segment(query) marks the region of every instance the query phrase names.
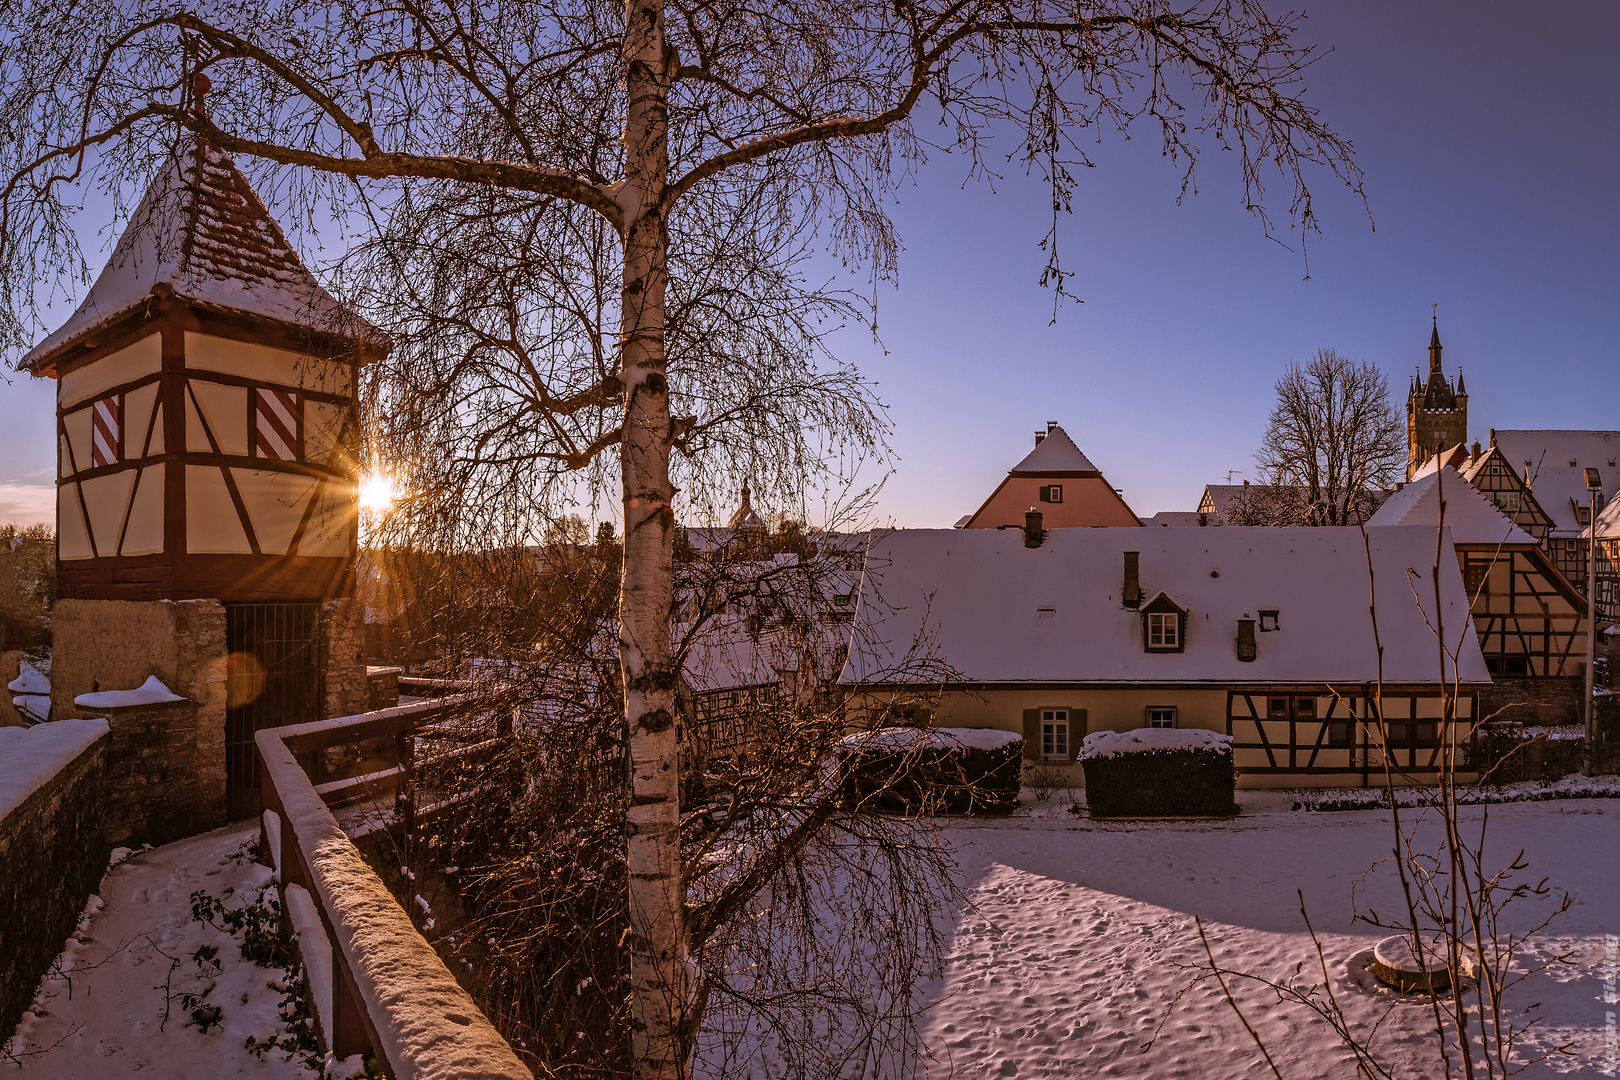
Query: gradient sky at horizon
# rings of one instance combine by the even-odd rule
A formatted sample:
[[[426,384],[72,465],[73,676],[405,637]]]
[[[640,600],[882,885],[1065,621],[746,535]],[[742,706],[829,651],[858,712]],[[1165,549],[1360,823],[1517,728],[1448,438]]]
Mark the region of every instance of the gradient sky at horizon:
[[[1200,167],[1198,193],[1177,204],[1180,169],[1160,157],[1157,134],[1144,124],[1131,142],[1105,136],[1060,228],[1070,290],[1085,303],[1063,305],[1052,323],[1052,294],[1038,285],[1050,212],[1046,189],[1011,169],[994,194],[982,182],[963,186],[964,161],[937,153],[891,208],[903,243],[898,287],[878,290],[881,349],[860,327],[838,332],[830,347],[873,379],[893,421],[894,470],[875,507],[879,519],[906,527],[943,527],[978,507],[1049,419],[1059,421],[1139,514],[1194,509],[1203,484],[1255,476],[1252,458],[1282,365],[1327,346],[1385,369],[1397,398],[1426,356],[1431,304],[1437,303],[1448,374],[1467,373],[1471,435],[1485,439],[1489,428],[1620,428],[1620,211],[1617,207],[1620,5],[1602,0],[1558,0],[1544,5],[1371,0],[1309,9],[1302,36],[1334,49],[1307,73],[1308,100],[1356,146],[1372,214],[1323,170],[1310,176],[1324,233],[1310,238],[1308,266],[1286,229],[1287,188],[1272,186],[1272,208],[1290,252],[1243,210],[1232,155],[1209,154]],[[17,376],[0,393],[0,519],[19,519],[32,490],[47,496],[52,472],[53,386]]]

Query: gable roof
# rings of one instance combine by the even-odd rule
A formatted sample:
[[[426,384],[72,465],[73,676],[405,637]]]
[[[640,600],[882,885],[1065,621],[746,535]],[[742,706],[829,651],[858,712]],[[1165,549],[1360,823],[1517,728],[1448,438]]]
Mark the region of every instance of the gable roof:
[[[18,367],[47,375],[49,355],[138,308],[152,296],[170,294],[205,308],[266,319],[289,326],[386,346],[388,339],[383,332],[332,297],[308,270],[229,155],[203,140],[184,134],[153,179],[88,295],[66,322],[23,357]]]
[[[1035,448],[1008,473],[1015,476],[1058,476],[1085,473],[1100,475],[1099,470],[1076,445],[1061,426],[1053,424]]]
[[[1360,684],[1378,679],[1378,658],[1369,608],[1368,559],[1361,528],[1348,527],[1289,528],[1228,526],[1220,529],[1054,529],[1039,549],[1024,548],[1022,534],[1009,530],[900,530],[876,539],[868,558],[855,630],[842,682],[909,682],[894,672],[922,668],[912,654],[918,641],[953,672],[949,681],[973,684]],[[1434,684],[1442,677],[1429,622],[1436,617],[1434,591],[1425,581],[1413,594],[1407,568],[1426,579],[1436,551],[1434,527],[1396,526],[1366,530],[1371,553],[1386,684]],[[1184,653],[1147,653],[1143,646],[1139,611],[1122,607],[1123,552],[1138,551],[1143,596],[1164,593],[1188,611]],[[1462,681],[1489,684],[1455,555],[1441,558],[1440,614],[1449,644],[1459,650]],[[1257,660],[1238,661],[1235,646],[1238,619],[1257,617],[1260,609],[1279,610],[1279,631],[1259,634]]]
[[[1587,466],[1598,469],[1605,495],[1612,498],[1620,484],[1620,431],[1528,430],[1497,430],[1495,444],[1508,462],[1521,470],[1525,461],[1530,462],[1529,475],[1525,477],[1537,503],[1552,520],[1552,535],[1570,537],[1579,536],[1585,527],[1580,524],[1576,510],[1589,504],[1584,471]]]
[[[1369,528],[1387,526],[1427,526],[1432,531],[1440,521],[1440,505],[1443,496],[1445,504],[1444,523],[1450,531],[1454,543],[1472,545],[1536,545],[1534,538],[1522,530],[1489,499],[1448,464],[1439,469],[1427,471],[1390,496],[1366,524]]]

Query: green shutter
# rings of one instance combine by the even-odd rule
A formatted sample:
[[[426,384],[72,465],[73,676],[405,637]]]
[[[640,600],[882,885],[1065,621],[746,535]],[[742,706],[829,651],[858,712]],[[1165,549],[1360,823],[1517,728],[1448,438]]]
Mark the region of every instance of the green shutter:
[[[1035,761],[1039,760],[1041,736],[1040,723],[1040,709],[1024,709],[1023,714],[1023,755],[1026,760]]]

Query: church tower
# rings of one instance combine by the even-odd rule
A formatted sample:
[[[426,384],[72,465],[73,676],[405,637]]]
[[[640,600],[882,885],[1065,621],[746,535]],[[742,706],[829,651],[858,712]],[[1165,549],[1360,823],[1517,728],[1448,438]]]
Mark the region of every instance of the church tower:
[[[1441,448],[1446,448],[1467,442],[1467,396],[1461,369],[1454,389],[1443,373],[1441,358],[1442,350],[1436,320],[1431,331],[1429,373],[1426,381],[1416,375],[1410,387],[1406,409],[1408,442],[1407,479],[1411,479],[1418,469]]]

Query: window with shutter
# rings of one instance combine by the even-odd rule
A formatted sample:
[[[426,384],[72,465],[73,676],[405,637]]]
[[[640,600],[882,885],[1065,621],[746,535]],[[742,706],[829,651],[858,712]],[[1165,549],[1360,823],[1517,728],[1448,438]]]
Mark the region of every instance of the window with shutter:
[[[116,464],[120,459],[121,402],[118,394],[112,394],[97,400],[92,407],[92,453],[91,468]]]
[[[299,435],[297,395],[293,392],[260,387],[255,394],[255,451],[257,456],[273,460],[296,461],[302,457]]]

